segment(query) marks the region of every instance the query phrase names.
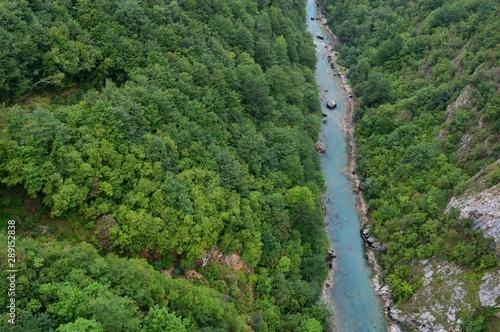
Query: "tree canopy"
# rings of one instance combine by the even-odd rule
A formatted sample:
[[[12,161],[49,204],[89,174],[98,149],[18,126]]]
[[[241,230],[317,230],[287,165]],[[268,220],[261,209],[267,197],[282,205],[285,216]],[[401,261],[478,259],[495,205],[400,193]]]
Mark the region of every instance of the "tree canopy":
[[[479,279],[483,272],[498,266],[499,258],[492,248],[492,241],[473,231],[467,221],[458,220],[456,212],[446,216],[444,211],[450,198],[460,194],[471,185],[469,180],[483,169],[492,168],[492,174],[497,174],[500,151],[498,116],[498,91],[500,84],[498,77],[500,34],[498,2],[486,0],[457,1],[453,0],[429,1],[341,1],[323,0],[323,5],[333,32],[340,40],[338,61],[347,71],[347,76],[358,98],[355,114],[357,148],[357,169],[361,182],[360,186],[368,203],[372,234],[387,244],[387,249],[380,256],[386,282],[393,288],[396,299],[402,301],[412,295],[421,285],[420,277],[409,268],[415,261],[435,257],[456,261]],[[489,176],[488,187],[498,183],[499,177]]]
[[[34,1],[1,2],[0,8],[0,101],[4,103],[0,114],[0,193],[4,216],[16,220],[24,237],[33,236],[40,242],[19,241],[24,289],[18,299],[19,324],[11,330],[98,331],[242,331],[249,323],[263,331],[316,331],[324,324],[325,312],[317,303],[327,271],[323,258],[327,244],[319,198],[324,183],[314,145],[322,122],[317,88],[314,81],[315,55],[313,42],[305,27],[304,1],[247,1],[233,0],[171,1],[155,0],[99,1]],[[219,262],[201,263],[204,256],[216,249],[226,256],[239,255],[246,270],[233,270]],[[194,272],[203,276],[193,281]],[[26,207],[35,206],[39,213]]]

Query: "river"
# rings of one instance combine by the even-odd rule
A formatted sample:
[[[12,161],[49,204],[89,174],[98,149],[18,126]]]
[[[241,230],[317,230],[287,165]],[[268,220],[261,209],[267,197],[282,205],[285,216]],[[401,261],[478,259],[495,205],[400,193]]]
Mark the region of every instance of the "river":
[[[321,158],[321,165],[325,178],[327,188],[323,198],[326,209],[326,217],[329,224],[327,229],[332,248],[337,256],[334,260],[333,285],[328,291],[333,307],[335,324],[338,332],[386,331],[386,322],[381,299],[376,295],[370,279],[374,274],[365,257],[365,249],[363,241],[360,235],[360,225],[359,216],[356,210],[356,196],[352,193],[353,185],[348,176],[343,173],[347,168],[348,162],[349,147],[346,141],[346,134],[343,128],[349,105],[340,77],[334,76],[334,72],[330,67],[327,57],[328,51],[325,46],[333,41],[328,32],[323,28],[318,20],[311,20],[310,17],[317,17],[317,8],[314,0],[307,0],[307,20],[308,30],[312,33],[317,49],[317,60],[316,79],[320,89],[323,112],[327,114],[327,123],[322,126],[321,139],[327,152]],[[327,100],[335,100],[338,106],[333,110],[326,109]],[[317,39],[317,35],[324,35],[324,40]]]

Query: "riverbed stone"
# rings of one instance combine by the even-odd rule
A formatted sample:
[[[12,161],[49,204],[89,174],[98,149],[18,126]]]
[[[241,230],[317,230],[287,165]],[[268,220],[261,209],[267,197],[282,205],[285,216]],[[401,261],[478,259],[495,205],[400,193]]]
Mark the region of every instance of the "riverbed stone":
[[[380,289],[380,294],[383,296],[389,296],[390,294],[390,290],[389,286],[386,285],[384,286]]]

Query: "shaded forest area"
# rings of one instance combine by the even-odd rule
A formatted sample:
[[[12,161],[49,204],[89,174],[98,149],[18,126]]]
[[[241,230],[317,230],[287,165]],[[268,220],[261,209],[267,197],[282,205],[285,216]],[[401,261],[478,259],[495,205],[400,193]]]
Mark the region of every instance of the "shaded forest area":
[[[454,1],[450,0],[424,0],[414,1],[322,0],[329,24],[341,42],[339,62],[347,71],[350,82],[358,99],[358,107],[355,111],[358,169],[362,182],[361,187],[368,202],[373,234],[388,245],[379,257],[384,269],[384,278],[393,289],[396,300],[404,301],[422,286],[421,276],[412,272],[412,265],[416,260],[434,257],[455,261],[474,274],[477,281],[485,271],[490,271],[499,265],[500,254],[494,251],[493,241],[472,230],[470,220],[459,221],[457,210],[445,216],[444,211],[450,198],[463,192],[470,184],[469,179],[484,169],[484,187],[488,188],[500,182],[500,169],[496,162],[500,156],[500,89],[499,72],[500,36],[499,1],[481,0]]]
[[[3,104],[0,116],[0,196],[2,227],[10,219],[17,220],[17,325],[13,326],[2,316],[1,331],[322,331],[328,313],[318,300],[327,271],[324,261],[327,244],[319,198],[324,182],[314,147],[321,121],[318,91],[314,80],[315,58],[314,45],[305,27],[304,1],[178,0],[99,0],[1,1],[0,6],[0,99]],[[202,258],[216,246],[225,256],[236,252],[246,267],[239,271],[214,262],[202,265]],[[0,305],[5,310],[8,299],[2,295]],[[6,294],[7,284],[0,283],[0,293]],[[6,241],[6,231],[2,231],[1,240]]]

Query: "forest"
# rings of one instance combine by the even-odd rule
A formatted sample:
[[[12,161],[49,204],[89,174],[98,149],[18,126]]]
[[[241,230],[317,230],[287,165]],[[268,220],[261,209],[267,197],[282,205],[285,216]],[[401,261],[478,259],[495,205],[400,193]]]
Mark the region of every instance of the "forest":
[[[339,62],[343,67],[358,99],[354,117],[356,125],[357,157],[357,171],[361,180],[361,188],[368,203],[372,234],[388,245],[386,250],[378,255],[384,271],[383,279],[393,288],[395,300],[401,303],[410,298],[422,285],[422,276],[414,273],[412,266],[414,261],[436,257],[455,262],[474,275],[474,280],[479,280],[483,274],[499,266],[500,253],[495,251],[492,239],[485,239],[480,232],[472,231],[471,220],[459,220],[456,209],[447,215],[443,212],[450,198],[463,192],[471,185],[468,181],[481,171],[484,186],[488,188],[500,183],[500,169],[496,162],[500,157],[500,92],[499,69],[500,39],[499,2],[490,0],[420,0],[416,1],[388,0],[321,0],[322,5],[333,33],[339,38]],[[462,331],[482,331],[484,318],[480,308],[474,308],[473,317]]]
[[[0,166],[1,242],[7,243],[7,220],[16,221],[17,319],[13,326],[3,314],[0,322],[0,331],[151,331],[290,331],[321,332],[328,323],[328,308],[318,299],[328,270],[324,261],[328,245],[320,200],[324,182],[314,145],[322,122],[318,93],[314,78],[315,52],[311,36],[306,32],[304,0],[21,0],[0,2]],[[7,263],[2,259],[0,308],[5,314],[7,305]],[[236,267],[208,257],[216,251],[241,263]],[[1,256],[7,258],[7,249],[2,245]]]

